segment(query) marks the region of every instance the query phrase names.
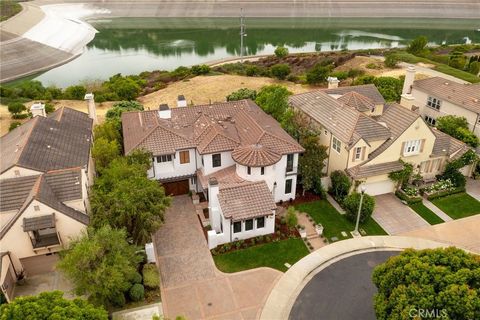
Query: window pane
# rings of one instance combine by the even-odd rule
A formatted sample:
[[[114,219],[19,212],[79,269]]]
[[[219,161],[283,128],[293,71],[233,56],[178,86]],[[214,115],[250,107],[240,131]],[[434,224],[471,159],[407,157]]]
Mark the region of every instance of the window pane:
[[[212,166],[215,167],[220,167],[221,165],[221,154],[213,154],[212,157]]]
[[[245,230],[252,230],[253,228],[253,219],[248,219],[250,220],[246,220],[245,223]]]
[[[234,234],[235,233],[241,232],[241,223],[239,220],[238,222],[234,222],[234,227],[233,225],[234,230]]]
[[[265,217],[261,217],[256,219],[257,221],[257,229],[259,228],[263,228],[265,224]]]
[[[251,167],[247,167],[247,174],[250,175],[251,173]]]
[[[293,165],[294,155],[292,154],[288,154],[287,157],[287,172],[289,172],[293,171]]]
[[[285,190],[285,194],[287,194],[291,193],[292,189],[292,179],[288,179],[287,181],[286,179]]]
[[[261,167],[261,175],[264,175],[265,171],[265,168],[263,167]]]

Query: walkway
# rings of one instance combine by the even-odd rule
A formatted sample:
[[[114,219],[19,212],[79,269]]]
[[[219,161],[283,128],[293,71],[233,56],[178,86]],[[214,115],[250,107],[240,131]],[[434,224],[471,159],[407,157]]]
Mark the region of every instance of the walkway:
[[[340,206],[337,202],[328,192],[326,197],[328,202],[341,214],[346,214],[345,210],[341,207]]]
[[[225,274],[218,271],[215,266],[193,205],[191,199],[187,196],[179,196],[174,198],[171,208],[166,212],[165,223],[154,236],[154,240],[161,276],[161,286],[163,309],[166,318],[173,318],[182,315],[189,319],[256,319],[270,291],[282,273],[276,270],[265,268],[256,269],[232,274]]]
[[[433,203],[426,199],[423,199],[423,204],[439,217],[446,222],[448,221],[452,221],[453,219],[436,206]]]
[[[429,226],[428,222],[427,222],[407,206],[402,203],[394,194],[383,194],[375,197],[376,203],[372,218],[390,235],[396,235],[407,232],[424,227]]]
[[[306,241],[307,241],[312,245],[313,249],[309,251],[314,251],[328,244],[324,243],[324,239],[317,234],[314,224],[314,222],[312,223],[308,218],[306,213],[301,212],[297,214],[298,220],[298,224],[299,224],[305,227],[306,235]]]
[[[467,179],[466,190],[467,193],[474,198],[479,201],[480,201],[480,180]]]

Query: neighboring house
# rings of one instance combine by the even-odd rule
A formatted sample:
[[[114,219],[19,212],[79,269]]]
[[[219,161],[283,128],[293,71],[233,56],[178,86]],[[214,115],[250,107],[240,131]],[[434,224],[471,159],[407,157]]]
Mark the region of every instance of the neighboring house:
[[[301,111],[309,117],[312,125],[319,130],[319,141],[328,148],[328,157],[326,161],[325,172],[328,176],[335,170],[345,171],[358,186],[365,185],[367,194],[374,195],[394,192],[395,184],[388,177],[388,173],[403,169],[400,159],[413,164],[416,172],[421,174],[426,181],[432,179],[444,169],[447,160],[459,157],[469,149],[465,144],[428,126],[419,115],[397,104],[386,104],[374,85],[365,85],[315,91],[291,96],[290,103],[293,108]],[[471,174],[471,167],[464,168],[464,174]],[[329,185],[328,178],[323,181]]]
[[[243,100],[202,106],[170,108],[162,104],[158,110],[122,113],[122,119],[125,154],[129,153],[136,149],[145,149],[153,153],[152,166],[148,173],[149,177],[160,181],[164,186],[167,194],[177,195],[192,192],[203,192],[209,203],[209,214],[212,230],[209,234],[209,247],[239,239],[244,239],[274,232],[275,202],[294,200],[296,192],[298,157],[304,150],[294,139],[290,137],[272,117],[266,114],[251,100]]]
[[[404,87],[402,92],[401,105],[420,114],[425,121],[431,125],[434,126],[438,117],[449,115],[461,116],[466,118],[468,122],[469,128],[478,137],[480,137],[480,83],[474,84],[461,84],[440,77],[436,77],[419,80],[414,80],[415,70],[411,67],[407,72]]]
[[[88,190],[93,180],[94,170],[90,152],[92,141],[92,121],[86,113],[63,107],[47,116],[39,105],[34,105],[38,113],[29,121],[0,138],[1,149],[0,180],[0,226],[1,258],[0,283],[2,291],[9,301],[12,297],[15,280],[22,276],[37,273],[37,268],[41,268],[46,255],[62,250],[71,238],[79,235],[89,223],[88,208]]]

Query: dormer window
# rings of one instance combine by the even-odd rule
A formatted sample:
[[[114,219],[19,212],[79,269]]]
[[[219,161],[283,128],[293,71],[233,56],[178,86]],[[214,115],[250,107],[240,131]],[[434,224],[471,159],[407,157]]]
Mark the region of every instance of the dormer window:
[[[429,96],[427,100],[427,106],[433,109],[438,110],[440,109],[441,105],[441,100],[438,99],[433,97]]]

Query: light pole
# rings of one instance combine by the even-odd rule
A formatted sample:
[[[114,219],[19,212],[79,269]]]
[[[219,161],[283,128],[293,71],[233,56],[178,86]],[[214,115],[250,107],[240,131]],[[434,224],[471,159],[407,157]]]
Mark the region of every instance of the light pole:
[[[360,218],[362,206],[364,194],[366,190],[365,186],[361,186],[360,204],[359,205],[356,222],[355,229],[352,233],[353,237],[357,237],[361,236],[358,231]]]

